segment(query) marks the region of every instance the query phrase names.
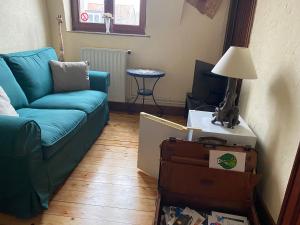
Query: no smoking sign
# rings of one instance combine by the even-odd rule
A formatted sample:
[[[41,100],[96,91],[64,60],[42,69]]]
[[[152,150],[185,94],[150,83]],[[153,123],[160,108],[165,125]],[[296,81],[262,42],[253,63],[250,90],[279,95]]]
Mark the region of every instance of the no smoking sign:
[[[81,13],[80,18],[81,16],[81,20],[85,22],[88,21],[89,16],[86,12],[82,12],[84,13]]]

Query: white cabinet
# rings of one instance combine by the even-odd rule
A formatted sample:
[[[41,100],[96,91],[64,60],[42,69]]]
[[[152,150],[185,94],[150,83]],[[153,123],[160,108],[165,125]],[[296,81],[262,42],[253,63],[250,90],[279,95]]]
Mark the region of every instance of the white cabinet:
[[[234,129],[228,128],[226,126],[222,126],[218,123],[214,124],[211,123],[212,117],[212,113],[210,112],[198,111],[194,110],[190,110],[189,112],[187,126],[189,128],[194,128],[189,130],[188,140],[192,141],[197,141],[199,137],[215,137],[223,139],[227,141],[227,145],[234,145],[249,146],[255,149],[256,141],[257,139],[255,135],[243,119],[239,117],[240,124],[235,126]],[[193,129],[202,129],[200,130],[194,130]]]

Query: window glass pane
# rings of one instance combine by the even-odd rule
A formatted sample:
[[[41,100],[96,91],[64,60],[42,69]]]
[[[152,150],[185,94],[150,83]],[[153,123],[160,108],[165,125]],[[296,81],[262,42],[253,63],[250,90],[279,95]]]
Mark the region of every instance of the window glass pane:
[[[115,0],[114,3],[114,22],[115,24],[132,25],[139,25],[140,13],[140,0]]]
[[[80,0],[79,14],[80,22],[83,23],[104,23],[104,19],[102,18],[104,11],[104,0]]]

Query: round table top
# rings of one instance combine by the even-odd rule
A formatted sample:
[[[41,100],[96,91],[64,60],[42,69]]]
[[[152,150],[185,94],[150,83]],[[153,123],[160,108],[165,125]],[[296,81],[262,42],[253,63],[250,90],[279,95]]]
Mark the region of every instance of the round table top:
[[[127,69],[127,74],[131,76],[145,78],[159,78],[165,76],[165,72],[157,70],[145,69]]]

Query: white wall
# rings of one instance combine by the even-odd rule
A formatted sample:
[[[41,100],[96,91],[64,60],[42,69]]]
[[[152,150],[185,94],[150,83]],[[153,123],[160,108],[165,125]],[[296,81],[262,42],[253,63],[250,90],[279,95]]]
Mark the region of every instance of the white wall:
[[[258,74],[258,80],[244,82],[242,90],[241,103],[241,108],[242,114],[251,126],[259,139],[259,166],[260,170],[263,174],[263,179],[260,189],[264,199],[274,219],[277,220],[290,174],[300,137],[300,38],[300,19],[299,15],[300,3],[298,0],[284,0],[278,1],[268,0],[258,1],[250,47],[257,70]]]
[[[188,4],[185,4],[182,20],[181,19],[183,0],[147,0],[147,25],[146,32],[150,37],[109,36],[97,34],[68,32],[64,32],[66,60],[78,60],[80,47],[97,47],[129,49],[134,53],[130,56],[129,67],[140,67],[155,68],[165,70],[167,74],[157,85],[157,95],[161,104],[168,105],[183,105],[186,93],[191,90],[193,77],[195,59],[200,59],[214,64],[219,58],[222,52],[223,42],[226,28],[229,0],[224,0],[219,10],[214,19],[211,19],[206,16],[201,14],[195,9]],[[57,24],[54,17],[58,14],[64,14],[63,0],[47,0],[48,5],[54,46],[58,49],[58,43]],[[67,18],[69,18],[69,11],[67,11]]]
[[[50,37],[48,19],[48,14],[45,0],[0,0],[0,28],[1,32],[0,39],[0,53],[4,53],[17,51],[30,50],[47,46],[49,46],[51,41]]]

